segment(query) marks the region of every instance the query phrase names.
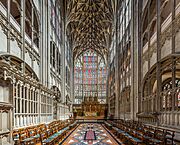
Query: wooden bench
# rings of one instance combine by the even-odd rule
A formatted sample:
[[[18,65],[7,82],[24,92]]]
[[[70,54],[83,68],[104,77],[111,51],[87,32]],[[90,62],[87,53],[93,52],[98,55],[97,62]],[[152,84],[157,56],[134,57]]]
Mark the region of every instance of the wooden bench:
[[[71,125],[70,123],[69,128],[70,130],[76,126],[77,125],[77,121],[76,121],[72,123],[71,121]]]
[[[57,142],[59,141],[62,136],[66,135],[66,134],[69,129],[69,127],[67,127],[53,134],[46,139],[45,140],[44,139],[42,143],[46,145],[53,145]]]
[[[154,144],[159,145],[173,145],[174,140],[175,132],[170,130],[166,130],[156,127],[145,125],[140,122],[136,121],[125,121],[119,120],[117,121],[110,121],[104,122],[105,126],[112,129],[111,132],[117,136],[123,143],[128,144]]]
[[[36,130],[36,128],[31,128],[27,129],[28,131],[28,135],[29,137],[34,139],[35,143],[37,143],[41,141],[40,136],[40,132],[39,134]]]
[[[111,130],[112,129],[112,125],[109,123],[105,121],[104,123],[107,128]]]
[[[37,143],[41,142],[42,145],[44,143],[49,144],[53,144],[57,141],[61,139],[66,135],[67,131],[71,128],[72,129],[77,123],[78,122],[62,121],[54,121],[48,124],[42,124],[21,129],[17,129],[13,131],[13,139],[15,143],[15,145],[21,145],[19,144],[28,145],[32,144],[33,145]],[[69,126],[70,124],[70,127]]]
[[[20,131],[20,143],[24,145],[27,145],[32,144],[32,145],[36,143],[34,142],[36,142],[34,138],[30,137],[29,138],[28,131],[25,129],[24,129]]]
[[[174,143],[175,131],[169,130],[165,130],[165,145],[173,145]]]
[[[13,137],[14,143],[15,145],[19,145],[20,143],[20,134],[19,130],[14,130],[12,135]]]

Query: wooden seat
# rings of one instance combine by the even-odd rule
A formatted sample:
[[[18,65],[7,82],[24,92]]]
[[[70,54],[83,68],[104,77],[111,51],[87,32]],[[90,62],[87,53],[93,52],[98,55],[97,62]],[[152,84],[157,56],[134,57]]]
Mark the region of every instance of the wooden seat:
[[[46,141],[47,135],[46,130],[45,132],[41,132],[40,136],[41,142],[42,144],[45,139]]]
[[[174,140],[175,132],[170,130],[166,130],[159,127],[155,127],[150,125],[145,125],[142,123],[137,121],[133,121],[129,120],[129,121],[120,120],[116,120],[112,121],[113,120],[109,120],[104,122],[105,126],[124,143],[127,144],[145,144],[168,145],[172,145],[174,144]]]
[[[13,135],[13,139],[15,143],[14,144],[16,145],[20,144],[20,134],[19,130],[14,130],[13,133],[12,137]]]
[[[68,130],[70,128],[68,127],[65,128],[53,134],[46,139],[42,141],[43,144],[50,145],[54,145],[56,141],[57,142],[61,137],[65,137],[64,136]]]
[[[67,132],[74,127],[77,123],[78,122],[66,121],[54,121],[50,123],[46,125],[47,124],[42,124],[25,128],[21,129],[14,130],[13,133],[13,139],[15,143],[15,145],[21,145],[19,144],[28,145],[34,145],[37,143],[41,142],[41,144],[53,145],[60,140],[66,136]],[[72,125],[71,126],[71,127],[68,126]]]
[[[174,143],[174,141],[175,131],[169,130],[165,130],[165,144],[168,145],[173,145]]]
[[[53,135],[53,129],[48,129],[47,132],[47,137],[48,137],[52,135]]]
[[[41,132],[37,133],[35,126],[34,128],[31,128],[27,129],[29,134],[30,139],[31,138],[34,138],[35,143],[36,143],[40,142],[41,138],[40,140],[40,133]]]
[[[20,143],[26,145],[31,145],[35,144],[35,139],[34,138],[30,138],[26,129],[24,129],[20,131]]]

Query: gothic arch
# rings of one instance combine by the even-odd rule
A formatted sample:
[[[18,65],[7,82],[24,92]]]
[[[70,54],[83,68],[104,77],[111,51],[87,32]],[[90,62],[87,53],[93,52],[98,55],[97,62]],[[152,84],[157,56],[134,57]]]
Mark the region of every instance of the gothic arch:
[[[156,85],[157,83],[155,74],[156,72],[156,64],[157,66],[156,62],[145,75],[142,82],[143,90],[142,89],[143,95],[144,97],[145,93],[144,95],[145,89],[148,83],[147,81],[150,77],[151,79],[151,93],[155,93],[156,89]],[[171,55],[170,55],[166,57],[161,60],[161,68],[162,82],[166,80],[167,79],[172,77],[171,64]],[[180,64],[176,64],[176,77],[179,78],[180,78]],[[176,59],[178,61],[179,56],[177,56]],[[168,67],[165,66],[168,65]]]
[[[180,64],[179,55],[173,55],[175,63],[175,67],[176,69],[175,74],[175,78],[173,78],[172,71],[173,66],[174,64],[172,64],[172,55],[170,55],[161,60],[161,66],[160,71],[161,69],[160,75],[161,79],[160,92],[160,96],[157,96],[157,89],[156,70],[156,64],[154,64],[151,68],[146,74],[143,80],[142,91],[142,99],[141,97],[142,104],[142,108],[143,112],[150,112],[157,111],[156,109],[155,103],[157,103],[157,100],[160,99],[160,108],[162,111],[167,110],[171,110],[173,106],[174,107],[180,107]],[[172,85],[173,81],[171,80],[175,80],[174,85],[175,86]],[[173,102],[173,98],[175,101],[174,105],[172,104]]]

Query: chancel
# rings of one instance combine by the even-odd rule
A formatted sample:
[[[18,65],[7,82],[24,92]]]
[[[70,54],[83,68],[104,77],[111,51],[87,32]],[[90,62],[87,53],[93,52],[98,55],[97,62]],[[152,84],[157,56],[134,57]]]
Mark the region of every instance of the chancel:
[[[108,145],[180,145],[180,0],[0,0],[0,145]]]

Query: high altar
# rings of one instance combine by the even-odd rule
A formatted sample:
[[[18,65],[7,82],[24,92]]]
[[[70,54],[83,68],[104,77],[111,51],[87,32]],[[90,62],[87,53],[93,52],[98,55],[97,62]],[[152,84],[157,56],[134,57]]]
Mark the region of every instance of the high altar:
[[[98,102],[98,98],[97,97],[93,97],[91,96],[89,97],[85,97],[81,104],[74,104],[74,111],[75,109],[77,113],[77,117],[80,118],[84,117],[83,118],[83,119],[104,118],[106,106],[106,104],[101,104]]]

